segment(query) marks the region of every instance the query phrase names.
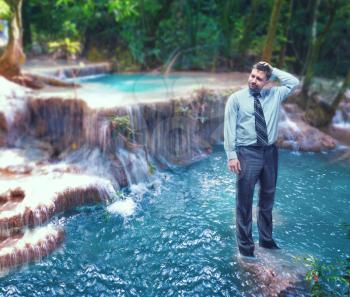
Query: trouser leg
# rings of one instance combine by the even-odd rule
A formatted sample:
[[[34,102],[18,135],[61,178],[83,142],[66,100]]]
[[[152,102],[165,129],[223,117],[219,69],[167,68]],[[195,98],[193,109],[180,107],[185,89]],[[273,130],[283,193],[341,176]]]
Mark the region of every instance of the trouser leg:
[[[259,152],[253,149],[243,148],[238,149],[238,158],[240,162],[242,170],[237,177],[236,191],[236,233],[237,243],[240,253],[244,255],[251,255],[254,251],[254,242],[252,236],[252,208],[254,189],[255,185],[257,182],[262,165],[262,159],[259,155]]]
[[[270,246],[274,244],[272,237],[273,222],[272,219],[272,212],[274,201],[277,180],[278,166],[278,148],[274,145],[265,150],[264,155],[264,163],[263,168],[259,176],[259,181],[260,185],[259,196],[258,209],[257,222],[259,234],[259,243],[264,246]]]

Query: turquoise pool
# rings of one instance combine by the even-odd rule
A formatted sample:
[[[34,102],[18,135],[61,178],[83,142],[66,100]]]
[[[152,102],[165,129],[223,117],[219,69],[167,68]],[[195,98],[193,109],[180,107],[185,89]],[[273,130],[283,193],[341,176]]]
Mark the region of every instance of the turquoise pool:
[[[150,91],[165,91],[173,89],[175,87],[182,87],[198,83],[193,76],[184,76],[172,74],[173,75],[167,75],[144,73],[145,74],[140,73],[136,74],[119,74],[101,75],[93,77],[81,78],[77,80],[78,82],[91,85],[94,84],[102,84],[107,87],[114,89],[117,91],[129,93],[138,93]]]
[[[63,248],[41,261],[13,271],[0,279],[0,296],[251,296],[257,292],[256,284],[250,280],[242,270],[237,260],[234,233],[234,197],[235,193],[234,176],[226,170],[225,154],[219,147],[210,157],[191,166],[159,173],[158,180],[146,191],[126,191],[125,195],[134,200],[137,206],[133,214],[128,217],[108,212],[105,206],[85,207],[56,218],[55,223],[63,226],[66,232],[66,239]],[[350,242],[346,237],[346,231],[341,225],[350,221],[350,168],[333,162],[329,154],[297,153],[280,150],[280,166],[278,187],[275,208],[275,237],[282,248],[280,258],[311,255],[329,262],[350,257]],[[257,241],[257,230],[254,224],[254,236]]]

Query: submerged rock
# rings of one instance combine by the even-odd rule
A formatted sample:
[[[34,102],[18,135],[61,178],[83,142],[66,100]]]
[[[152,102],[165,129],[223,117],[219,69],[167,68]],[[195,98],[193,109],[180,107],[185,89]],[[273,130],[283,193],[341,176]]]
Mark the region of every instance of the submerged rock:
[[[306,289],[306,284],[304,280],[305,268],[298,265],[293,259],[279,251],[271,251],[257,247],[256,254],[257,258],[253,260],[238,258],[238,262],[244,273],[248,274],[249,279],[254,279],[255,285],[257,289],[256,296],[280,297],[281,296],[310,296]]]

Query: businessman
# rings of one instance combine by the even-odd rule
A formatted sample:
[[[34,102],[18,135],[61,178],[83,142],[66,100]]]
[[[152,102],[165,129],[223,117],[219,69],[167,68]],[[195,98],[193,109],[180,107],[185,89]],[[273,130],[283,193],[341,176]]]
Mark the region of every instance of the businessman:
[[[259,237],[259,245],[264,248],[271,249],[279,249],[272,236],[272,213],[277,179],[278,161],[278,150],[276,145],[279,114],[282,103],[299,83],[298,79],[292,75],[276,68],[272,68],[267,62],[259,62],[253,66],[248,81],[248,87],[234,93],[228,99],[225,110],[224,137],[224,145],[228,161],[228,169],[237,174],[236,195],[236,238],[239,251],[242,256],[254,257],[254,242],[252,236],[252,207],[255,184],[260,184],[257,218]],[[277,77],[281,84],[272,87],[267,85],[271,76]]]

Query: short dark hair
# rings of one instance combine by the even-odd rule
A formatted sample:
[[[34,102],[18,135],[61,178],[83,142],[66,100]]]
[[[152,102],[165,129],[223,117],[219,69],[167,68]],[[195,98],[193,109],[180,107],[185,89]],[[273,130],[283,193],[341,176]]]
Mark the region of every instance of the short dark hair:
[[[265,65],[259,62],[259,63],[254,64],[252,68],[253,69],[257,69],[257,70],[265,72],[267,80],[269,80],[272,74],[272,68],[267,65]]]

